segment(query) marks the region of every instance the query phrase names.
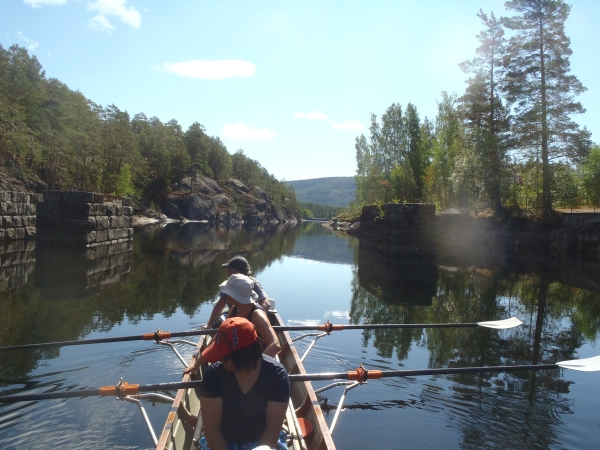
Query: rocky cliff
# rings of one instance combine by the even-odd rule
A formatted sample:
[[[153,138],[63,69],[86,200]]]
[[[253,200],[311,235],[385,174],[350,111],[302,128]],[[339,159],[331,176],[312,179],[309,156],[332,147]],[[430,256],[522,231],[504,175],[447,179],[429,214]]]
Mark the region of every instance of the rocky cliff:
[[[249,187],[240,181],[232,178],[219,184],[215,180],[198,175],[194,181],[188,177],[172,186],[172,190],[163,201],[162,212],[168,217],[174,219],[205,220],[211,223],[217,223],[229,225],[238,225],[244,223],[256,225],[296,222],[300,220],[299,214],[292,207],[276,205],[273,198],[263,189],[258,186]]]

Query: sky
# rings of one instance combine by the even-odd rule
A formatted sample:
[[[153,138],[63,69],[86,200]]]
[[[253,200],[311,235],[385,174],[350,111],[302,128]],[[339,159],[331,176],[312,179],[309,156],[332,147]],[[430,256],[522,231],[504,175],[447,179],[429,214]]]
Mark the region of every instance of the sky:
[[[2,0],[0,7],[0,44],[6,48],[15,43],[28,48],[40,61],[48,78],[56,78],[101,106],[113,104],[132,115],[142,112],[166,122],[175,118],[186,130],[194,121],[202,124],[210,136],[218,136],[232,153],[241,149],[279,179],[296,180],[332,176],[352,176],[355,172],[355,138],[363,133],[367,136],[371,112],[380,117],[392,103],[414,103],[422,117],[434,118],[442,90],[462,95],[467,77],[457,64],[474,57],[478,42],[475,37],[482,27],[477,11],[492,12],[498,17],[509,15],[502,0],[381,0],[225,1],[185,0]],[[573,118],[591,131],[594,142],[600,142],[600,27],[600,0],[570,0],[572,10],[565,29],[572,42],[571,70],[589,90],[578,97],[588,112]]]

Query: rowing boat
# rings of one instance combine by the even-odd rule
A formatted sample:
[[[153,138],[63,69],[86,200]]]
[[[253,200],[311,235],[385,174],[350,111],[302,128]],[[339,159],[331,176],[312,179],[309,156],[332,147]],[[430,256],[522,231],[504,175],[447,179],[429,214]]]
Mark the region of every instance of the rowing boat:
[[[315,393],[309,381],[291,383],[291,398],[284,425],[288,433],[292,437],[290,447],[296,450],[334,450],[335,446]],[[196,389],[178,390],[157,445],[156,450],[189,450],[195,448],[195,443],[200,439],[202,431],[202,418],[200,412],[200,400]],[[307,374],[297,351],[287,331],[281,331],[277,333],[282,349],[278,356],[280,361],[289,374]],[[209,342],[211,336],[206,336],[200,339],[192,357],[192,363]],[[270,310],[269,315],[272,325],[284,325],[276,310]],[[190,420],[192,416],[197,416],[198,420],[195,428]],[[190,381],[190,375],[184,375],[183,381]],[[199,368],[201,373],[207,366]]]

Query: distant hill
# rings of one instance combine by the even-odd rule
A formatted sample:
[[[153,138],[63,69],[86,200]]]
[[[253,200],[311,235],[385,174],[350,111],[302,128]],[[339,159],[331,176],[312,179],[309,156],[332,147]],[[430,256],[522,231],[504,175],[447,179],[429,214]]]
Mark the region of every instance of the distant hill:
[[[310,202],[331,205],[348,206],[355,198],[355,183],[353,175],[348,177],[332,177],[287,181],[287,183],[294,187],[297,200],[301,202]]]

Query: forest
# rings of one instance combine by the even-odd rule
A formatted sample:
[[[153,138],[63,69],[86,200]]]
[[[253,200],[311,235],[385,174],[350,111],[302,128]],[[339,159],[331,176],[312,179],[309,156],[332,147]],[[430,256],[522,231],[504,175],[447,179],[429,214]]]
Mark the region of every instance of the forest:
[[[317,203],[311,202],[305,202],[299,201],[298,204],[301,210],[303,219],[324,218],[330,218],[337,215],[343,211],[344,207],[326,204]]]
[[[220,139],[209,135],[200,123],[195,122],[186,130],[174,119],[164,123],[158,118],[139,113],[133,116],[113,105],[101,106],[88,99],[80,92],[72,90],[55,78],[47,78],[41,64],[23,47],[15,45],[7,49],[0,46],[0,167],[6,175],[22,181],[32,190],[41,191],[47,189],[92,191],[133,197],[138,206],[158,206],[174,182],[186,177],[206,176],[219,181],[234,177],[251,186],[258,185],[272,197],[272,204],[300,216],[293,189],[273,176],[258,162],[247,157],[241,149],[231,155]]]
[[[460,64],[467,77],[465,91],[461,95],[442,92],[435,118],[420,117],[416,105],[391,104],[380,118],[371,113],[369,132],[356,138],[356,201],[352,206],[385,202],[434,202],[439,209],[456,207],[547,217],[556,209],[589,208],[595,210],[600,204],[600,147],[592,142],[591,133],[573,120],[573,116],[584,113],[585,109],[575,98],[587,89],[570,71],[570,41],[565,32],[564,26],[571,8],[561,0],[512,0],[504,3],[511,16],[498,18],[492,13],[478,12],[483,27],[477,37],[479,45],[473,58]]]

